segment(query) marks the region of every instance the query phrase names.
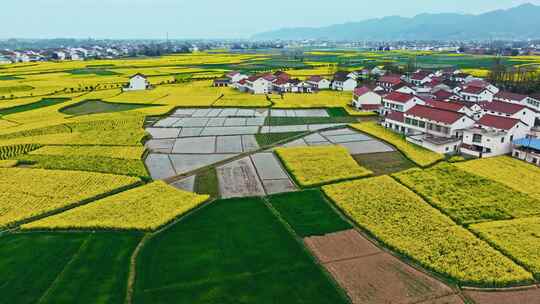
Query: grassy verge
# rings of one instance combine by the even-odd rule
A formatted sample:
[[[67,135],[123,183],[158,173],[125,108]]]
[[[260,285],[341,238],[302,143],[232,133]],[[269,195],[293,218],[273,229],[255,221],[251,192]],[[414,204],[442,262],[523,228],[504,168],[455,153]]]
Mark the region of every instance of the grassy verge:
[[[275,117],[269,116],[271,117],[267,117],[265,124],[271,126],[295,125],[316,124],[322,124],[345,123],[353,123],[357,122],[356,118],[350,116],[336,117]]]
[[[0,116],[3,116],[17,113],[24,112],[36,109],[55,105],[60,104],[66,102],[70,100],[69,98],[44,98],[37,102],[32,103],[3,109],[0,110]]]

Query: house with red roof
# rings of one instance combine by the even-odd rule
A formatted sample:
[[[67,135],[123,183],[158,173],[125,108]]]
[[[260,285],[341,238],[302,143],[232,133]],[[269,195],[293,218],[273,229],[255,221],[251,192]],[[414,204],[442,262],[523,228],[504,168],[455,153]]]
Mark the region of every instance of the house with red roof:
[[[456,112],[464,114],[472,118],[474,117],[474,111],[467,106],[467,105],[463,103],[446,101],[432,100],[425,100],[426,104],[426,106],[443,110]]]
[[[277,80],[274,75],[270,74],[264,74],[262,75],[254,75],[247,78],[244,86],[246,91],[252,94],[268,94],[272,92],[273,88],[273,82]]]
[[[537,97],[514,93],[504,91],[500,91],[499,93],[495,95],[494,100],[499,101],[522,105],[526,106],[536,112],[540,112],[540,102],[540,96]],[[540,117],[540,113],[539,114],[539,119]]]
[[[407,94],[411,94],[413,95],[417,93],[417,92],[413,87],[408,84],[404,82],[402,82],[394,86],[389,90],[392,92],[398,92]]]
[[[376,85],[381,87],[382,88],[387,91],[390,91],[394,86],[398,85],[402,82],[401,75],[394,74],[390,74],[380,78],[377,80]]]
[[[479,104],[482,109],[482,115],[492,115],[504,117],[508,117],[520,120],[533,128],[537,117],[537,113],[524,105],[505,102],[499,101],[493,101]]]
[[[230,79],[230,83],[234,85],[236,83],[237,83],[242,80],[248,78],[248,76],[240,73],[241,72],[235,71],[233,71],[228,73],[224,76],[229,79]]]
[[[416,105],[401,115],[392,113],[385,118],[384,126],[388,128],[400,133],[406,134],[408,141],[438,153],[444,154],[455,153],[459,151],[459,147],[461,143],[461,138],[464,130],[474,125],[475,121],[463,113],[433,107],[425,105]]]
[[[475,123],[474,126],[468,129],[463,132],[463,142],[461,148],[461,152],[465,154],[480,158],[485,157],[491,157],[503,155],[511,153],[512,149],[512,142],[519,139],[526,138],[532,127],[518,119],[487,114]]]
[[[430,83],[433,79],[434,75],[432,72],[426,71],[421,71],[421,70],[411,74],[408,78],[408,82],[416,86],[422,86],[425,84]]]
[[[325,90],[330,89],[331,83],[329,80],[321,76],[311,76],[307,79],[307,83],[311,84],[311,85],[315,86],[320,90]]]
[[[470,102],[481,102],[486,101],[491,102],[496,94],[491,91],[486,87],[475,86],[471,85],[466,85],[457,90],[457,94],[465,101]]]
[[[397,92],[393,92],[383,97],[383,113],[385,114],[394,111],[403,112],[407,111],[416,105],[420,104],[421,105],[425,105],[425,101],[422,99],[414,95]]]
[[[352,106],[360,111],[369,112],[379,112],[382,107],[382,96],[374,92],[367,86],[362,87],[358,88],[353,91],[353,95]]]

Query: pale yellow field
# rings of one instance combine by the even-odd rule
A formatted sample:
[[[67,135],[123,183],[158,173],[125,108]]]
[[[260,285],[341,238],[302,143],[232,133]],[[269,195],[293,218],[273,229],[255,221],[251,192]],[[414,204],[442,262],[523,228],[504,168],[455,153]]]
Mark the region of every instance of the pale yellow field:
[[[133,230],[155,230],[179,216],[200,205],[209,199],[209,195],[202,195],[178,190],[158,180],[150,184],[108,197],[75,209],[22,226],[25,229],[110,229]]]

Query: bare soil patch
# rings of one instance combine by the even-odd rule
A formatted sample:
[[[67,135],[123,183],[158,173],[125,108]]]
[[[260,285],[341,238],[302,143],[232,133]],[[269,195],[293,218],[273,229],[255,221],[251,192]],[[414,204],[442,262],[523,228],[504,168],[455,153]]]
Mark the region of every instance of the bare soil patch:
[[[478,304],[536,304],[540,303],[540,289],[534,288],[535,289],[498,292],[467,291],[464,292],[467,297],[471,299]]]
[[[449,295],[451,296],[446,296],[441,298],[429,300],[424,302],[418,303],[419,304],[465,304],[464,300],[458,295]]]
[[[382,253],[361,258],[328,263],[325,266],[338,282],[346,291],[353,303],[387,304],[388,303],[416,303],[429,300],[437,299],[446,295],[451,295],[454,291],[442,283],[415,269],[403,263],[387,253]]]
[[[317,257],[321,263],[326,263],[355,258],[381,253],[382,251],[362,236],[361,236],[356,230],[353,229],[320,236],[308,237],[304,239],[305,244],[313,253]]]

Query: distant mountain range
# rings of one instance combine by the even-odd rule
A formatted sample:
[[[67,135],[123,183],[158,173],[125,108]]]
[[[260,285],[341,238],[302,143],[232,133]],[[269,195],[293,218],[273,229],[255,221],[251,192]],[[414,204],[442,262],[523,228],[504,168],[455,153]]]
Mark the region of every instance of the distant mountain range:
[[[254,35],[251,39],[260,40],[273,40],[277,39],[288,40],[321,39],[335,41],[351,40],[356,41],[366,40],[379,41],[412,40],[458,40],[519,39],[540,38],[540,7],[532,4],[526,4],[505,10],[498,10],[476,15],[450,13],[436,14],[421,14],[411,18],[394,16],[316,28],[286,28]]]

